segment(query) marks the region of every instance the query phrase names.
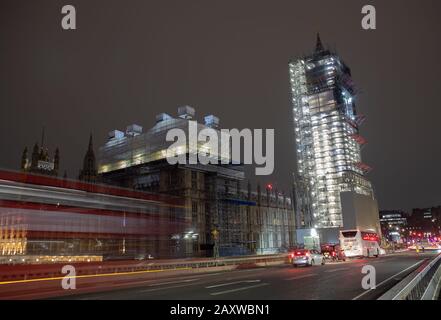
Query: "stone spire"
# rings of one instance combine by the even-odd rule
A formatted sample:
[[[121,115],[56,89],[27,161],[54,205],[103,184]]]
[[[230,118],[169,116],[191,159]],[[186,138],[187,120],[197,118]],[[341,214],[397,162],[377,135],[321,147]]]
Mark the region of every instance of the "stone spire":
[[[92,134],[90,134],[89,141],[88,149],[84,157],[82,170],[80,171],[79,180],[81,180],[87,182],[96,182],[97,178],[97,173],[96,160],[93,148],[93,139]]]
[[[33,168],[37,168],[38,162],[40,158],[40,149],[37,142],[36,142],[33,148],[33,150],[31,158],[31,167]]]
[[[317,34],[316,47],[315,52],[317,53],[319,53],[325,50],[324,49],[320,36],[320,35],[318,32]]]
[[[27,157],[28,149],[29,148],[25,147],[23,153],[22,152],[21,166],[21,170],[25,171],[27,167],[28,160]]]
[[[58,173],[60,161],[60,157],[59,148],[57,147],[55,151],[54,160],[54,172],[55,176],[58,176]]]

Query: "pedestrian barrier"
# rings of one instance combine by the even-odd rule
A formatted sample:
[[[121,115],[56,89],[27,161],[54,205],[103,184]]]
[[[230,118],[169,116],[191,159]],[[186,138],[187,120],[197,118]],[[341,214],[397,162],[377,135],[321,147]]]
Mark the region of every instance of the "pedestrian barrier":
[[[438,298],[439,294],[441,279],[441,254],[440,254],[421,270],[418,270],[412,273],[391,289],[378,299],[380,300],[435,300]]]

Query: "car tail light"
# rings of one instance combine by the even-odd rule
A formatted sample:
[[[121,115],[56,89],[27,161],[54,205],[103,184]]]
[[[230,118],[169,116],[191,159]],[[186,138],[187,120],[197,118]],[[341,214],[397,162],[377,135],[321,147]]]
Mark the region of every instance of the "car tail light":
[[[336,256],[336,252],[334,250],[332,253],[332,256]]]

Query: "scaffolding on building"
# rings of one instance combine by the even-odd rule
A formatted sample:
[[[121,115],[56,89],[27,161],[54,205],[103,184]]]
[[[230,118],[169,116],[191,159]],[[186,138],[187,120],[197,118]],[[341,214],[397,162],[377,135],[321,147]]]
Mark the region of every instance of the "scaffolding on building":
[[[219,161],[215,164],[190,163],[170,165],[167,160],[172,142],[168,142],[166,138],[167,132],[171,129],[189,130],[189,122],[194,118],[194,109],[187,106],[179,109],[179,117],[175,118],[167,114],[160,114],[154,127],[143,133],[140,126],[129,126],[125,132],[114,130],[110,132],[108,141],[99,151],[99,171],[106,182],[116,181],[127,187],[157,192],[162,192],[183,197],[186,204],[186,217],[191,225],[183,235],[173,235],[175,240],[188,239],[184,246],[188,256],[200,255],[223,256],[259,253],[273,253],[280,249],[277,245],[289,246],[294,243],[294,214],[290,198],[272,195],[272,199],[266,206],[262,207],[260,191],[252,193],[250,187],[246,190],[241,187],[245,177],[243,165],[233,163],[230,153],[222,152],[223,148],[218,148],[219,154],[209,154]],[[188,158],[206,145],[202,142],[193,143],[189,140],[184,144],[177,147],[173,144],[172,155],[183,155]],[[212,116],[206,116],[204,124],[194,123],[196,134],[208,127],[218,130],[219,118]],[[282,225],[273,226],[273,220],[266,217],[273,214]],[[279,236],[278,232],[282,229],[284,234]],[[226,165],[222,160],[228,160]]]
[[[357,92],[352,79],[350,70],[338,56],[323,48],[318,36],[316,49],[314,53],[303,58],[291,61],[289,65],[292,101],[297,154],[297,177],[301,180],[296,187],[296,196],[297,210],[301,212],[308,208],[303,204],[306,200],[310,204],[308,220],[313,221],[311,227],[317,227],[321,228],[341,226],[343,222],[340,195],[342,191],[351,190],[365,194],[373,194],[371,187],[363,176],[369,171],[367,165],[362,165],[361,156],[361,149],[368,141],[359,134],[359,127],[366,117],[357,114],[354,99]]]

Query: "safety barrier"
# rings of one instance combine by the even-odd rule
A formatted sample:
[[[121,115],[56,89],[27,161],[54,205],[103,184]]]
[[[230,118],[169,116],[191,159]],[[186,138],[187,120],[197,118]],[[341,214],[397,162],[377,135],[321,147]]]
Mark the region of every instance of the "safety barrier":
[[[280,254],[278,255],[256,256],[209,259],[202,259],[162,261],[146,260],[148,261],[94,262],[77,264],[75,263],[69,263],[76,266],[77,275],[86,275],[129,272],[148,271],[166,271],[207,268],[214,267],[221,267],[247,265],[247,267],[254,266],[259,266],[272,265],[276,263],[281,263],[288,262],[288,254]],[[50,277],[62,276],[61,270],[62,264],[47,264],[45,265],[13,265],[0,267],[0,281],[32,279]]]
[[[440,254],[429,263],[420,271],[413,272],[407,277],[378,299],[380,300],[436,300],[439,294],[441,278],[441,254]]]

